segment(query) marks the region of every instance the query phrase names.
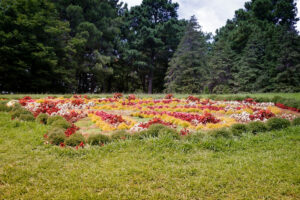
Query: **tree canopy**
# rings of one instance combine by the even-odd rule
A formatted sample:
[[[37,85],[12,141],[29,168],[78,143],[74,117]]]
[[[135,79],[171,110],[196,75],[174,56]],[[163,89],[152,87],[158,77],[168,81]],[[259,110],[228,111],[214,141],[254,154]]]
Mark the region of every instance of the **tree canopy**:
[[[178,12],[179,4],[168,0],[143,0],[141,4],[130,9],[122,2],[118,0],[93,0],[85,1],[63,0],[0,0],[0,91],[5,92],[60,93],[135,92],[162,92],[199,93],[208,91],[212,93],[247,92],[300,92],[300,38],[295,26],[298,20],[295,0],[253,0],[246,2],[244,7],[236,11],[233,19],[229,19],[224,27],[217,30],[212,39],[211,34],[203,32],[195,17],[187,21],[178,18]]]

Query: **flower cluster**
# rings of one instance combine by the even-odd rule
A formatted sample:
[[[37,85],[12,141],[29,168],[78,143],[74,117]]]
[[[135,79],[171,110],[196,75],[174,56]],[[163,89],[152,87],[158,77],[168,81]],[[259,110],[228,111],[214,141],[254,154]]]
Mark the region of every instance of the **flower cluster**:
[[[275,117],[285,118],[291,120],[297,117],[299,110],[295,108],[291,108],[279,103],[275,104],[271,102],[256,102],[251,97],[242,101],[217,101],[209,99],[201,99],[193,96],[183,99],[174,98],[173,94],[167,94],[163,99],[143,98],[137,98],[133,93],[126,98],[120,93],[115,93],[113,98],[88,98],[87,96],[75,95],[71,98],[55,97],[50,97],[42,99],[33,99],[28,96],[21,99],[17,102],[33,113],[35,117],[41,113],[45,113],[52,116],[57,115],[64,117],[67,121],[74,123],[84,118],[91,121],[103,131],[126,130],[134,132],[146,129],[153,124],[162,124],[174,128],[176,127],[183,130],[182,134],[186,134],[190,131],[216,129],[230,126],[236,123],[247,123],[253,121],[265,121],[270,118]],[[74,126],[66,131],[66,135],[71,135],[77,130]],[[11,100],[11,104],[15,103]]]
[[[94,123],[101,129],[104,131],[108,131],[119,130],[129,129],[135,125],[136,123],[135,121],[128,117],[123,116],[111,114],[102,111],[98,111],[94,113],[90,113],[89,116]]]
[[[65,135],[68,137],[75,133],[75,132],[79,130],[79,127],[78,127],[73,124],[72,125],[72,126],[65,131]]]
[[[159,118],[154,118],[152,119],[146,123],[140,123],[139,126],[140,127],[144,129],[146,129],[150,127],[151,125],[156,124],[161,124],[163,125],[172,127],[173,124],[169,122],[165,122]]]

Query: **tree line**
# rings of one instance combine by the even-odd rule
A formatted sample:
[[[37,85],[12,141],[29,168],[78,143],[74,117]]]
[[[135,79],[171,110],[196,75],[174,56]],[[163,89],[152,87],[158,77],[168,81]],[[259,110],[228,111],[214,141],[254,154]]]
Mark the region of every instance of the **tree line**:
[[[292,0],[253,0],[245,3],[244,8],[237,10],[233,19],[228,20],[225,26],[217,30],[215,36],[209,33],[204,33],[194,16],[189,20],[178,19],[178,12],[179,5],[169,0],[143,0],[141,4],[130,9],[124,3],[117,0],[91,0],[87,1],[65,0],[0,0],[0,91],[32,93],[53,93],[140,92],[156,93],[161,92],[196,93],[269,92],[300,92],[300,38],[295,26],[298,20],[297,15],[296,3]]]

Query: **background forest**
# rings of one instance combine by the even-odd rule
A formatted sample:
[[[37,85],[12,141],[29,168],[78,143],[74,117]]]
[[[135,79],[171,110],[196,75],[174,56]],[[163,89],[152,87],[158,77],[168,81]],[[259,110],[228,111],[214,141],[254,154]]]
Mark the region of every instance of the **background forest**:
[[[244,7],[236,11],[233,19],[228,20],[225,26],[217,30],[215,35],[203,32],[195,17],[188,20],[180,20],[177,13],[179,5],[169,0],[143,0],[142,4],[128,9],[127,5],[117,0],[0,0],[0,91],[24,93],[68,93],[139,92],[155,93],[164,92],[191,93],[226,93],[249,92],[300,92],[300,37],[294,26],[298,22],[296,5],[294,0],[253,0],[246,3]]]

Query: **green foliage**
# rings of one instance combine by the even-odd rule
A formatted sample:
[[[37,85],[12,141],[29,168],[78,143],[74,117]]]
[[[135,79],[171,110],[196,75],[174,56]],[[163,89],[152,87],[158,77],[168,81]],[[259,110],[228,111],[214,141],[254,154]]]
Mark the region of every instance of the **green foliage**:
[[[190,141],[194,143],[200,143],[203,139],[205,137],[205,133],[201,132],[195,132],[197,133],[190,134],[184,137],[185,140]]]
[[[66,121],[64,118],[58,115],[54,115],[56,116],[49,116],[47,120],[47,125],[51,125],[56,121],[65,120]]]
[[[248,129],[251,133],[256,134],[260,132],[266,132],[267,130],[267,125],[266,127],[265,123],[258,121],[254,122],[250,122],[247,126]]]
[[[111,139],[115,141],[120,140],[124,140],[130,138],[131,136],[129,133],[124,130],[117,130],[119,131],[115,131],[111,136]]]
[[[71,127],[72,126],[71,123],[70,123],[63,118],[64,119],[59,119],[54,121],[51,125],[54,127],[62,128],[63,129],[67,129]]]
[[[235,12],[235,16],[232,20],[228,20],[226,25],[217,31],[210,58],[209,63],[211,69],[210,74],[209,87],[211,91],[218,93],[223,93],[223,87],[229,87],[232,92],[268,92],[272,91],[279,92],[297,92],[300,90],[299,86],[300,82],[300,48],[299,50],[300,38],[296,30],[295,25],[298,20],[295,15],[297,11],[293,0],[280,0],[276,1],[266,0],[253,0],[245,3],[245,9],[240,9]]]
[[[295,126],[300,126],[300,117],[295,118],[292,122],[292,125]]]
[[[73,146],[73,147],[78,145],[82,142],[85,143],[85,139],[82,134],[78,133],[75,133],[73,134],[67,138],[65,140],[65,144],[69,146]]]
[[[17,118],[20,120],[23,121],[35,121],[35,120],[34,116],[30,113],[31,114],[19,114],[21,115]]]
[[[5,76],[1,76],[0,83],[0,91],[12,91],[25,92],[32,91],[36,92],[57,91],[64,87],[63,84],[66,83],[65,74],[67,71],[67,67],[63,60],[66,54],[65,50],[66,36],[68,33],[68,23],[58,19],[58,14],[53,3],[47,0],[39,0],[29,1],[25,0],[9,1],[5,0],[0,2],[0,15],[1,19],[0,24],[0,36],[1,40],[0,53],[1,57],[6,59],[0,59],[0,74],[5,74]]]
[[[207,81],[208,74],[207,65],[208,55],[207,57],[208,49],[208,44],[206,40],[210,38],[202,32],[198,23],[194,15],[190,20],[186,28],[185,33],[172,59],[169,64],[170,65],[166,74],[165,81],[166,92],[171,93],[171,92],[188,93],[200,93],[206,86],[205,82]]]
[[[236,136],[240,136],[244,133],[247,132],[247,126],[244,124],[236,124],[232,125],[230,129],[233,135]]]
[[[102,134],[93,134],[89,135],[89,136],[87,140],[87,143],[91,145],[101,145],[109,143],[111,141],[110,137],[107,136]]]
[[[48,115],[44,113],[40,113],[36,118],[36,122],[38,123],[47,124],[47,121],[49,117]]]
[[[12,108],[7,106],[3,103],[1,103],[0,106],[0,112],[7,112],[11,111]]]
[[[55,128],[50,129],[47,135],[48,136],[47,140],[48,140],[50,144],[59,145],[65,141],[66,137],[63,129],[55,127]]]
[[[171,128],[165,126],[164,128],[160,129],[158,135],[159,133],[159,137],[166,137],[174,139],[180,139],[180,135],[179,132],[172,128]]]
[[[216,138],[224,137],[225,138],[230,138],[231,136],[231,132],[226,129],[218,129],[216,130],[210,131],[209,134],[210,135]]]
[[[11,113],[11,115],[12,119],[19,118],[21,114],[27,114],[31,115],[30,114],[32,115],[32,113],[24,108],[20,107],[16,107],[18,108],[12,110]]]
[[[286,119],[280,118],[270,118],[266,123],[267,126],[269,130],[279,130],[285,128],[286,128],[291,125],[290,121]]]

